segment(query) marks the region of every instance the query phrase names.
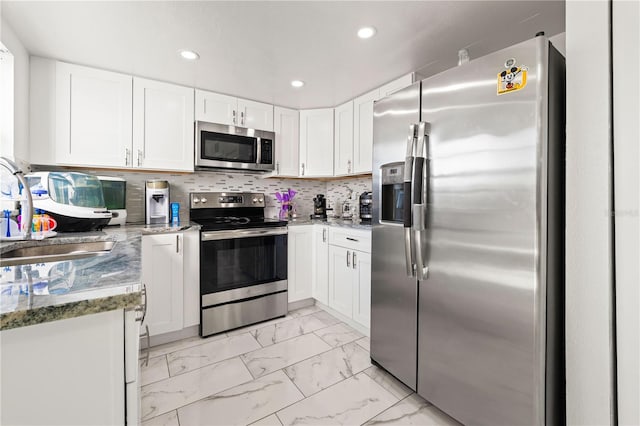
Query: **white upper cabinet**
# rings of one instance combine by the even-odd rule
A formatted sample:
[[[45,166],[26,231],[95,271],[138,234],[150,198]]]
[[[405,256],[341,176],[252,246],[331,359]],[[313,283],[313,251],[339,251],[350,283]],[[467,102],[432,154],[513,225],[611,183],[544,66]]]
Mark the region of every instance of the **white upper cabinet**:
[[[58,62],[55,68],[56,75],[55,110],[49,112],[55,115],[55,164],[112,167],[131,167],[132,125],[132,77],[121,74]],[[37,120],[38,116],[30,119]]]
[[[238,107],[240,126],[249,128],[269,131],[273,131],[274,127],[274,109],[273,105],[238,98]]]
[[[237,98],[230,96],[195,89],[195,117],[196,121],[205,121],[213,123],[217,123],[231,125],[240,125],[236,123],[237,105]]]
[[[334,131],[333,108],[324,109],[300,110],[300,176],[320,177],[329,176],[333,176],[333,156],[334,148],[333,133]]]
[[[148,169],[187,171],[193,171],[194,167],[194,89],[140,78],[134,78],[133,101],[133,166]]]
[[[386,97],[393,93],[410,85],[413,83],[413,72],[403,76],[384,85],[379,88],[379,99]]]
[[[194,98],[193,89],[134,77],[126,75],[34,57],[31,62],[31,76],[30,81],[33,91],[30,96],[32,104],[30,111],[31,133],[30,138],[31,162],[35,164],[66,165],[113,168],[130,168],[185,171],[193,171],[194,161]]]
[[[273,105],[252,101],[221,94],[199,90],[195,90],[195,97],[196,110],[195,114],[196,120],[244,127],[269,131],[273,131],[274,127],[274,110]]]
[[[357,98],[353,101],[354,109],[354,136],[353,143],[354,147],[353,152],[354,159],[353,168],[354,173],[366,173],[372,171],[373,124],[373,111],[374,101],[378,99],[379,94],[379,90],[377,89]]]
[[[299,154],[299,112],[295,110],[278,107],[274,107],[275,152],[276,161],[275,168],[275,174],[282,176],[298,176]]]
[[[340,106],[336,107],[334,115],[335,119],[334,130],[334,174],[337,176],[350,174],[353,172],[354,136],[353,128],[354,120],[354,102],[350,101]]]

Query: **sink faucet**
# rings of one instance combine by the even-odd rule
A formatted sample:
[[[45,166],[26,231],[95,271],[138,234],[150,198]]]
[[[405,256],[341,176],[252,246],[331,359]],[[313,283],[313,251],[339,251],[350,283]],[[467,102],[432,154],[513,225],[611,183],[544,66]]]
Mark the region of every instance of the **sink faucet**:
[[[19,168],[15,162],[5,157],[0,157],[0,165],[4,167],[12,174],[16,177],[26,192],[27,201],[26,212],[26,217],[23,209],[21,227],[24,227],[24,235],[25,239],[31,239],[31,229],[33,218],[33,202],[30,188],[27,183],[24,177],[23,171]]]

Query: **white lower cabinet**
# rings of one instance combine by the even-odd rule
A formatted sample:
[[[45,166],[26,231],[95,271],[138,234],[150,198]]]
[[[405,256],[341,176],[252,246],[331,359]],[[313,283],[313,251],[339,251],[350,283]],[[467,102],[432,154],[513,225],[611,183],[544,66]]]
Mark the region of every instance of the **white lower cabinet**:
[[[371,300],[370,296],[371,278],[371,239],[370,232],[343,228],[329,228],[329,277],[328,281],[329,297],[327,305],[331,308],[353,320],[367,329],[370,329],[370,308]]]
[[[297,225],[288,228],[288,299],[289,303],[305,299],[312,297],[312,290],[314,255],[313,245],[314,225]]]
[[[146,286],[147,296],[147,311],[145,323],[149,328],[149,334],[153,336],[183,329],[183,293],[184,289],[183,248],[183,235],[179,233],[169,233],[171,234],[143,235],[142,240],[142,282]]]
[[[184,312],[183,323],[184,328],[200,324],[200,232],[197,230],[191,230],[183,233],[184,238],[183,243],[184,250],[183,259],[183,265],[184,269],[183,280],[184,289],[183,294],[183,308]]]
[[[329,279],[329,226],[314,225],[314,256],[315,262],[313,262],[313,280],[312,297],[323,304],[328,305]]]
[[[136,384],[136,377],[126,377],[125,364],[132,361],[125,346],[126,331],[129,327],[125,312],[121,309],[1,331],[0,338],[2,342],[0,346],[2,381],[0,424],[9,425],[124,425],[125,421],[126,381]],[[132,353],[135,360],[132,374],[137,375],[137,350]],[[126,408],[129,412],[137,409],[134,405]],[[138,424],[136,417],[129,424]]]
[[[353,299],[353,270],[351,264],[352,251],[345,248],[331,245],[329,248],[329,295],[328,306],[348,317],[352,317],[353,313],[352,301]]]
[[[353,251],[352,258],[353,266],[355,273],[353,284],[353,318],[355,321],[369,329],[370,325],[371,291],[371,254],[358,251]]]

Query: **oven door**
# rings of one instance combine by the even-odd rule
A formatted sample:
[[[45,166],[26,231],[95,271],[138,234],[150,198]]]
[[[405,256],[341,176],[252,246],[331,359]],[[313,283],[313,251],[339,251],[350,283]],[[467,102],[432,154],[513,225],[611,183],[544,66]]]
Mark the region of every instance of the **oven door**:
[[[229,125],[202,122],[198,121],[196,125],[196,151],[195,166],[199,168],[223,168],[253,170],[273,170],[273,154],[272,149],[273,133]],[[262,153],[264,144],[267,152]]]
[[[287,282],[287,228],[277,227],[223,231],[203,232],[201,236],[200,271],[200,286],[203,306],[222,302],[214,293],[226,292],[225,294],[246,293],[245,297],[251,297],[251,288],[244,292],[227,292],[231,290],[245,288],[270,283]]]

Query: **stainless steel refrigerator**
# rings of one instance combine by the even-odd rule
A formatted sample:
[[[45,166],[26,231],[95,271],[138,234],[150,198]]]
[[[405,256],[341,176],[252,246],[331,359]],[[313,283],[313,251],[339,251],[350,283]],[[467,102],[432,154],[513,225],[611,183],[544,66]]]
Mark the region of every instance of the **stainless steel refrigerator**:
[[[446,413],[465,424],[507,425],[564,423],[564,242],[564,59],[543,35],[473,61],[421,81],[374,104],[371,359]]]

